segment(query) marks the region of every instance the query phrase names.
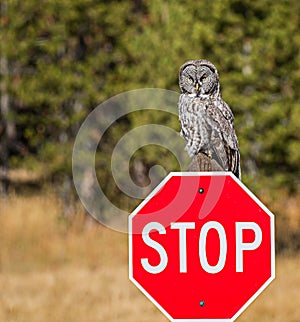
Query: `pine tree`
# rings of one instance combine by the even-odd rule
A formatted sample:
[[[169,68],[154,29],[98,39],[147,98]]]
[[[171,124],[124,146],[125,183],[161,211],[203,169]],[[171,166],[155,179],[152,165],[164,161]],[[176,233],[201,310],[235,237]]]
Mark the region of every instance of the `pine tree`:
[[[242,159],[243,181],[256,189],[269,186],[270,190],[285,187],[296,189],[299,184],[300,151],[299,146],[299,53],[300,39],[298,35],[300,26],[298,13],[300,4],[297,0],[279,1],[263,0],[258,2],[249,0],[183,1],[140,0],[132,1],[98,1],[86,0],[78,2],[67,0],[56,1],[44,0],[37,5],[34,1],[11,0],[1,3],[1,98],[0,143],[2,190],[5,190],[5,175],[7,167],[25,167],[43,172],[49,181],[70,183],[72,146],[80,124],[90,111],[108,98],[119,93],[137,88],[156,87],[178,91],[178,68],[189,59],[205,58],[213,62],[219,70],[223,98],[231,107],[235,115],[235,124],[240,144]],[[147,122],[165,125],[179,131],[179,121],[172,116],[161,113],[149,113],[145,112],[128,115],[112,132],[112,137],[107,136],[99,157],[102,161],[98,176],[110,178],[108,152],[125,132]],[[169,153],[150,146],[147,150],[138,151],[135,158],[144,165],[146,174],[149,168],[161,160],[168,170],[179,170],[176,161]],[[112,198],[119,201],[120,191],[112,189]],[[107,179],[107,190],[113,182]]]

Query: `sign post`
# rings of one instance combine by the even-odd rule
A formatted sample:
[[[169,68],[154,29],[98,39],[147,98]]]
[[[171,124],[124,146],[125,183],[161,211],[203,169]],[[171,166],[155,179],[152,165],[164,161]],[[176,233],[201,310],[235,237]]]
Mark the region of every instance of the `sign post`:
[[[185,173],[170,173],[161,183],[135,210],[129,217],[129,278],[171,321],[200,322],[230,322],[235,320],[258,295],[268,286],[275,276],[274,225],[274,216],[231,172],[203,172],[199,173],[187,172]]]

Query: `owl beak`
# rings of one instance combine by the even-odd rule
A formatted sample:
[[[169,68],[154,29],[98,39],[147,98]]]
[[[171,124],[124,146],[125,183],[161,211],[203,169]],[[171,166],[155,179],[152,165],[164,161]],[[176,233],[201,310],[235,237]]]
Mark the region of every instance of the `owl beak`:
[[[196,90],[197,92],[199,89],[199,83],[197,81],[195,86]]]

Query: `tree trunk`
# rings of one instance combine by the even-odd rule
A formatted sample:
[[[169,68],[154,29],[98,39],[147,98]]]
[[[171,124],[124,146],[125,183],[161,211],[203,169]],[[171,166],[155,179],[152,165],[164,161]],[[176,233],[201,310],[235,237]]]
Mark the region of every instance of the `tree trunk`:
[[[9,76],[9,66],[8,59],[5,53],[2,52],[2,54],[0,57],[0,77],[1,81],[0,86],[0,96],[1,94],[0,103],[0,195],[5,196],[8,192],[8,186],[9,182],[8,177],[8,172],[10,148],[16,136],[16,127],[14,122],[12,118],[12,114],[8,88]],[[3,1],[0,6],[1,16],[4,19],[7,13],[7,1]]]
[[[0,76],[2,80],[0,86],[1,95],[0,104],[0,196],[4,196],[7,195],[8,189],[8,156],[9,152],[8,145],[9,131],[11,131],[8,120],[9,106],[9,96],[7,88],[6,78],[8,73],[8,65],[6,57],[0,57]]]

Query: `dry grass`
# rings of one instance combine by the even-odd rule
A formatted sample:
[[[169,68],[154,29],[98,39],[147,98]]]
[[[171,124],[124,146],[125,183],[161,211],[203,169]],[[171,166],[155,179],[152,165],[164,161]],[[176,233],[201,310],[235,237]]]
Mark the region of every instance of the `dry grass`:
[[[127,236],[110,230],[98,225],[91,226],[86,224],[84,217],[79,211],[71,226],[60,220],[60,206],[57,200],[51,197],[12,197],[5,201],[0,202],[0,322],[36,322],[65,322],[88,321],[113,322],[120,321],[125,322],[168,321],[128,280],[127,259]],[[267,289],[236,321],[240,322],[270,322],[300,322],[300,257],[278,257],[277,262],[277,278]]]

